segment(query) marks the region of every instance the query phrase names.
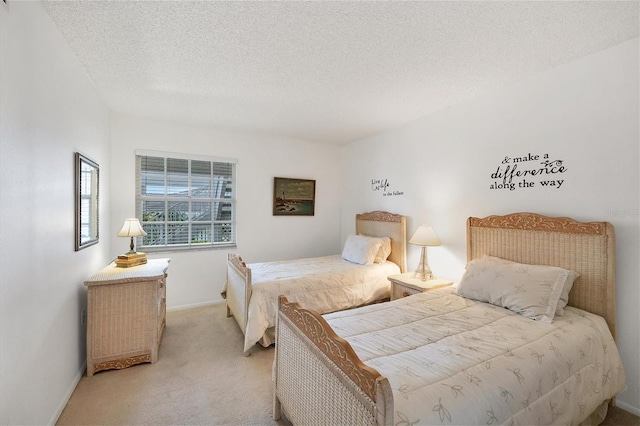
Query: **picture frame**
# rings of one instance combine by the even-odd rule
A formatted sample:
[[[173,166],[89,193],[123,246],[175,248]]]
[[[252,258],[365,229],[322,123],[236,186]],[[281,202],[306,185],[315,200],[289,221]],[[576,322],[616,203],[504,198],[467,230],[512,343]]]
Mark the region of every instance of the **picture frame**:
[[[316,180],[276,177],[274,177],[273,216],[314,216],[315,212],[315,190]]]
[[[98,243],[99,239],[99,165],[94,161],[80,153],[76,152],[74,156],[75,196],[75,252]]]

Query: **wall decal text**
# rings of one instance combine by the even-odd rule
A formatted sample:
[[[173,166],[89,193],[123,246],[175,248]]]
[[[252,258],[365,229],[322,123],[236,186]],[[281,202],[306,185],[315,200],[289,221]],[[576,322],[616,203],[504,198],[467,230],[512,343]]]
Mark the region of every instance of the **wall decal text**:
[[[374,191],[382,191],[382,196],[398,196],[405,195],[403,191],[388,190],[391,186],[388,179],[371,179],[371,189]]]
[[[489,189],[507,189],[512,191],[518,188],[523,189],[536,187],[543,187],[559,189],[564,183],[566,179],[558,179],[568,170],[563,164],[563,160],[551,159],[548,154],[541,155],[528,153],[527,155],[519,157],[513,157],[505,156],[495,172],[490,175],[492,180]]]

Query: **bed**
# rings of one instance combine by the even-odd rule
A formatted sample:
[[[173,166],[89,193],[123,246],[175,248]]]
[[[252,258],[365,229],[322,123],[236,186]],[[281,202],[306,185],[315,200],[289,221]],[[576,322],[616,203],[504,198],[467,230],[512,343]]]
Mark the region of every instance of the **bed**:
[[[274,335],[278,296],[284,294],[304,307],[324,313],[355,307],[388,299],[390,286],[387,276],[406,271],[406,218],[401,215],[379,211],[356,214],[355,223],[355,234],[349,236],[342,254],[313,258],[246,264],[239,254],[228,254],[226,285],[223,293],[227,306],[227,316],[233,316],[244,334],[244,354],[249,356],[251,348],[257,343],[266,347],[275,342]],[[345,252],[350,241],[356,244],[366,237],[385,238],[387,245],[386,261],[361,264],[367,261],[355,258],[352,262],[342,259],[348,257]],[[367,247],[374,247],[367,242]]]
[[[276,335],[277,341],[274,364],[274,418],[279,419],[283,413],[294,424],[509,424],[597,424],[605,418],[608,405],[625,386],[624,372],[615,343],[615,237],[612,225],[606,222],[580,222],[567,218],[552,218],[530,213],[467,219],[467,268],[460,282],[451,287],[414,295],[389,302],[322,316],[288,301],[286,296],[280,297]],[[524,271],[520,283],[532,283],[542,278],[541,287],[515,285],[509,294],[516,298],[544,290],[553,295],[540,301],[543,317],[532,319],[531,312],[517,311],[516,305],[502,306],[494,300],[484,302],[458,295],[479,290],[473,284],[489,282],[479,277],[490,272],[494,283]],[[549,272],[567,282],[573,281],[570,294],[563,286],[547,285]],[[560,310],[562,297],[568,298],[568,304]]]

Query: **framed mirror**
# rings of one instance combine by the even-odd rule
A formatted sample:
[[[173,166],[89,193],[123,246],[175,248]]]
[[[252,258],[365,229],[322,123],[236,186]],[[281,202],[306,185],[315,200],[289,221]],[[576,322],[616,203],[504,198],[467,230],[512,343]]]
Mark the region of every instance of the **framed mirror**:
[[[99,242],[99,167],[97,163],[77,152],[75,154],[75,252]]]

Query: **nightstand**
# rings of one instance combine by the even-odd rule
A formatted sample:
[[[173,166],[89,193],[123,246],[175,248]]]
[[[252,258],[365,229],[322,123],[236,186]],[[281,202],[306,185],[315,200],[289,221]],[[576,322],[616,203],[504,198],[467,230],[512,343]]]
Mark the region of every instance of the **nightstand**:
[[[411,295],[436,289],[449,286],[453,284],[452,282],[444,279],[434,279],[423,281],[418,278],[413,278],[414,272],[408,272],[402,274],[389,276],[388,279],[391,283],[391,300],[397,299]]]
[[[170,259],[149,259],[146,264],[125,268],[117,267],[115,261],[86,281],[87,291],[87,376],[91,376],[96,372],[109,369],[119,369],[145,362],[156,363],[158,358],[158,351],[166,321],[166,277]]]

